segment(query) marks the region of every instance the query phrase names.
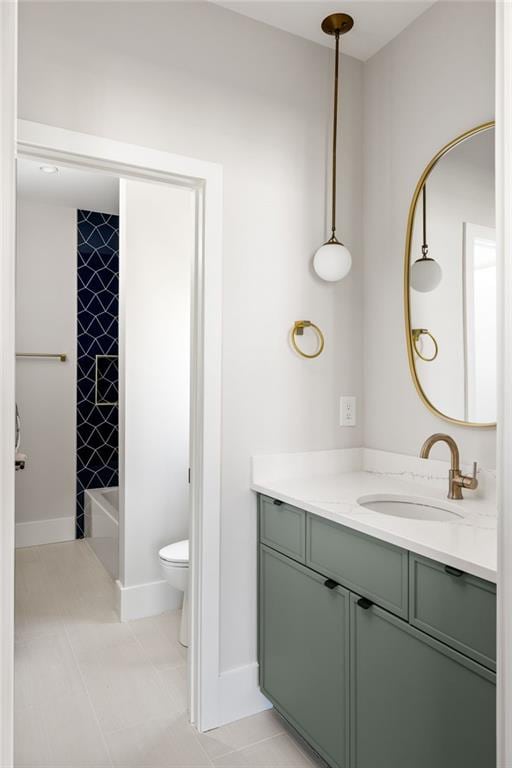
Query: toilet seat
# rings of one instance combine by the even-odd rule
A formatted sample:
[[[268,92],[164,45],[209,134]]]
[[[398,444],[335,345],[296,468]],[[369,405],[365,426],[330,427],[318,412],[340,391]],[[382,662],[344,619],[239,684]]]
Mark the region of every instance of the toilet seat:
[[[177,567],[188,567],[189,563],[189,540],[187,539],[163,547],[159,552],[159,558],[164,564],[168,564]]]

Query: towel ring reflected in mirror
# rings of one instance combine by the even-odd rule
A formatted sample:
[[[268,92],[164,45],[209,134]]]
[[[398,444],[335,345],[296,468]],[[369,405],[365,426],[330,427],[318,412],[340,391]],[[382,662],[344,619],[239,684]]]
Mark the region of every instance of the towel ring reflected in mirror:
[[[415,352],[420,359],[426,362],[432,362],[437,358],[439,350],[438,344],[433,334],[427,329],[421,328],[411,329],[412,340]],[[418,346],[420,339],[424,335],[430,338],[434,346],[434,350],[431,356],[424,355]]]
[[[323,334],[319,327],[310,321],[306,320],[302,320],[300,321],[296,321],[291,331],[290,338],[292,346],[297,354],[304,358],[311,359],[318,357],[323,351],[325,343]],[[318,341],[318,349],[313,353],[307,353],[300,349],[297,343],[296,336],[304,336],[304,328],[312,328],[315,333],[316,333]]]

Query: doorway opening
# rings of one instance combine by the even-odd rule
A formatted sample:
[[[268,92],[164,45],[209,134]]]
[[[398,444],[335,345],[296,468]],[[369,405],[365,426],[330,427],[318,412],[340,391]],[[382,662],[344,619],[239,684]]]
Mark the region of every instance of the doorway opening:
[[[155,719],[189,720],[187,650],[189,635],[186,609],[188,589],[190,381],[192,269],[195,239],[194,192],[188,188],[22,158],[18,159],[16,349],[16,392],[17,402],[15,687],[17,734],[36,729],[45,735],[40,746],[43,764],[63,763],[67,741],[61,737],[64,722],[74,749],[90,756],[94,764],[126,748],[136,726],[142,728]],[[27,742],[21,737],[14,742],[18,765],[31,764],[31,756],[24,753]]]
[[[188,701],[188,718],[202,732],[222,724],[222,709],[219,706],[220,339],[221,338],[221,169],[215,164],[23,121],[19,121],[18,160],[36,161],[39,173],[43,164],[119,179],[119,353],[94,355],[94,397],[96,406],[112,408],[112,360],[118,372],[119,490],[117,494],[114,479],[99,487],[102,512],[111,533],[118,501],[118,561],[112,555],[112,535],[98,536],[98,542],[85,541],[81,538],[50,546],[83,545],[92,556],[92,547],[98,543],[93,561],[104,577],[109,577],[117,615],[126,623],[111,623],[112,633],[125,631],[127,621],[153,621],[164,612],[180,604],[182,586],[167,578],[167,568],[183,565],[181,554],[177,563],[165,550],[178,534],[150,540],[143,510],[162,515],[162,486],[147,481],[164,462],[167,472],[167,486],[173,484],[168,462],[168,439],[164,447],[161,424],[168,423],[169,409],[174,408],[173,418],[189,425],[189,454],[184,467],[188,491],[190,546],[188,664],[183,667],[178,620],[170,630],[178,638],[179,665],[163,663],[169,669],[180,666]],[[186,279],[181,275],[181,286],[187,282],[188,302],[165,302],[175,314],[171,317],[156,313],[162,310],[165,278],[155,286],[150,277],[158,276],[166,260],[162,258],[166,237],[174,238],[167,252],[176,253],[184,248],[178,237],[189,223],[186,236],[191,265]],[[177,363],[179,351],[188,353],[188,407],[178,400]],[[83,533],[85,540],[99,511],[86,510],[88,502],[84,492]],[[159,234],[155,225],[155,210],[165,208],[165,194],[174,197]],[[162,366],[175,362],[171,390],[165,388]],[[188,307],[188,342],[175,332]],[[99,205],[86,205],[79,210],[116,216],[108,211],[94,211]],[[140,399],[148,393],[148,382],[155,387],[154,396]],[[100,549],[108,541],[107,554],[102,563]],[[158,332],[166,332],[165,343],[158,344]],[[149,579],[145,570],[150,562],[155,570]],[[147,215],[141,215],[141,196]],[[155,642],[159,632],[148,632]],[[116,564],[119,578],[114,581]]]

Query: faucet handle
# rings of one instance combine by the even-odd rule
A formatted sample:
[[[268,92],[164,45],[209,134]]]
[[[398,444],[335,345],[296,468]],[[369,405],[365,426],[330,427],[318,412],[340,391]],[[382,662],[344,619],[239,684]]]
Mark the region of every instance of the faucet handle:
[[[462,483],[463,487],[471,490],[475,490],[478,486],[477,471],[477,463],[475,460],[473,463],[473,472],[471,476],[465,474],[462,478]]]

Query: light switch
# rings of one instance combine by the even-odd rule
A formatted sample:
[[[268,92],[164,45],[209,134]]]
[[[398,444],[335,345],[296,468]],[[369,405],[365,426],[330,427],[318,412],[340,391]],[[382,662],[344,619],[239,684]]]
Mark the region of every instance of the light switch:
[[[356,426],[356,396],[340,396],[340,426]]]

